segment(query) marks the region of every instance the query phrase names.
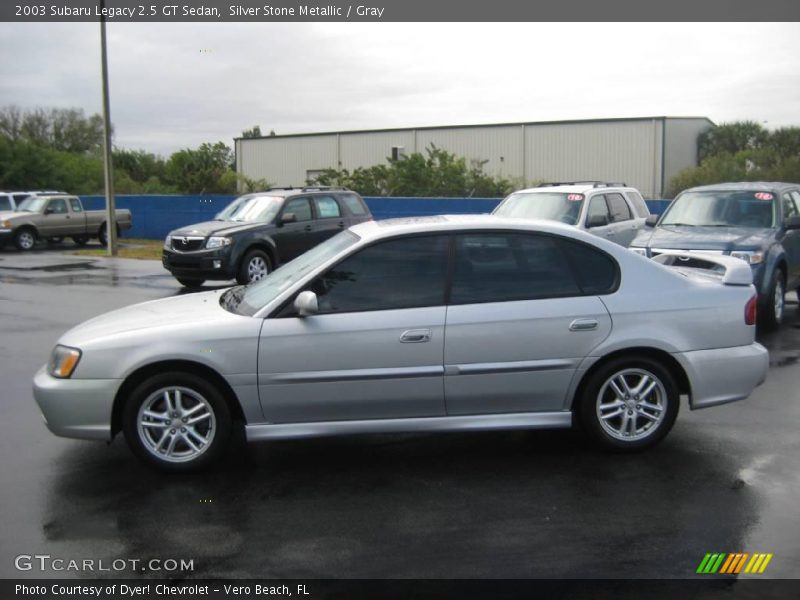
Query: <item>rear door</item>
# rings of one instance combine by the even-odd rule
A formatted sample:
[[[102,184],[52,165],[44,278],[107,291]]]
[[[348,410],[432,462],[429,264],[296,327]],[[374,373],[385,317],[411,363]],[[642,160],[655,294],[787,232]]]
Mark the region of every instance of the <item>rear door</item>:
[[[619,193],[614,192],[610,192],[605,194],[608,207],[611,217],[614,234],[613,241],[627,248],[637,233],[638,227],[633,212],[628,204],[627,200]]]
[[[787,255],[788,263],[787,284],[788,289],[795,289],[800,283],[800,230],[786,230],[782,244]],[[800,192],[796,191],[790,191],[782,195],[783,217],[784,225],[791,216],[800,216]]]
[[[587,245],[548,235],[498,232],[457,235],[451,296],[447,313],[444,354],[445,374],[445,397],[448,415],[459,415],[563,410],[567,404],[567,392],[579,364],[611,331],[611,318],[597,294],[614,291],[618,280],[618,266],[608,255]]]
[[[341,231],[346,227],[345,217],[341,208],[333,195],[318,195],[313,197],[316,220],[313,233],[314,239],[313,245],[317,245]]]

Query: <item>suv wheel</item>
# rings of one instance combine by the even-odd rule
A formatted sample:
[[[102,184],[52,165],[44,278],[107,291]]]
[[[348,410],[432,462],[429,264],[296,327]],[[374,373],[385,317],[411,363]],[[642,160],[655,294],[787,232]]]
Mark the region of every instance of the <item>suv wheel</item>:
[[[36,235],[30,228],[25,228],[18,230],[14,237],[14,243],[18,250],[23,251],[28,251],[34,248],[36,241]]]
[[[245,256],[241,264],[237,277],[237,282],[242,285],[263,279],[271,270],[271,262],[267,254],[260,250],[255,249],[248,252]]]
[[[147,462],[161,469],[175,472],[195,470],[206,467],[221,455],[228,443],[232,429],[230,411],[224,398],[217,388],[199,376],[190,373],[170,372],[150,377],[134,389],[126,403],[123,416],[123,428],[126,440],[135,454]]]
[[[761,313],[762,319],[762,324],[766,330],[773,330],[778,328],[782,322],[785,308],[785,290],[784,277],[783,273],[780,269],[776,269],[773,274],[766,296]]]
[[[679,391],[673,375],[657,361],[645,358],[624,357],[610,362],[591,375],[578,406],[578,416],[584,428],[595,441],[607,448],[618,450],[640,450],[655,444],[665,437],[675,422],[679,406]]]

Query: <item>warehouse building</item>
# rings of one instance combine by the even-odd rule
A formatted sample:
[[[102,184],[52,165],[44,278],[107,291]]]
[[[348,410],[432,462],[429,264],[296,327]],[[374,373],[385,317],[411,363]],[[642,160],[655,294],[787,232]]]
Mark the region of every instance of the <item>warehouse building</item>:
[[[432,144],[474,163],[483,162],[486,173],[520,182],[592,180],[624,182],[640,189],[646,198],[663,198],[671,178],[683,169],[697,165],[697,136],[715,124],[705,117],[645,117],[637,118],[518,123],[483,125],[431,127],[284,135],[255,138],[236,138],[235,143],[237,172],[253,179],[264,179],[276,185],[303,185],[324,169],[353,169],[369,167],[416,152],[422,153]]]

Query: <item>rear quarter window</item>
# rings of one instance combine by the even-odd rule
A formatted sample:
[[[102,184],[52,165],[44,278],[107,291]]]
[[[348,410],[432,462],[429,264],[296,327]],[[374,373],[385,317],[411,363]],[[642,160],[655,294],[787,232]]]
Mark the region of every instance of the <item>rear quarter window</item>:
[[[586,244],[560,239],[559,241],[562,250],[566,256],[574,276],[583,294],[599,295],[612,293],[617,289],[619,281],[619,268],[615,260],[605,253]]]
[[[340,195],[340,199],[350,213],[355,216],[365,216],[369,214],[368,210],[362,199],[352,194]]]

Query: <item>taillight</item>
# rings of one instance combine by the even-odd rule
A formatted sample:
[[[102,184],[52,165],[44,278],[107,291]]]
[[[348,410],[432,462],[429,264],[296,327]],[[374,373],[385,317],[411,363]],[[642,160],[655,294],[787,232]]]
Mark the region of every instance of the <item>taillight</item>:
[[[747,303],[745,307],[744,316],[746,325],[755,325],[756,321],[757,313],[757,295],[753,295]]]

